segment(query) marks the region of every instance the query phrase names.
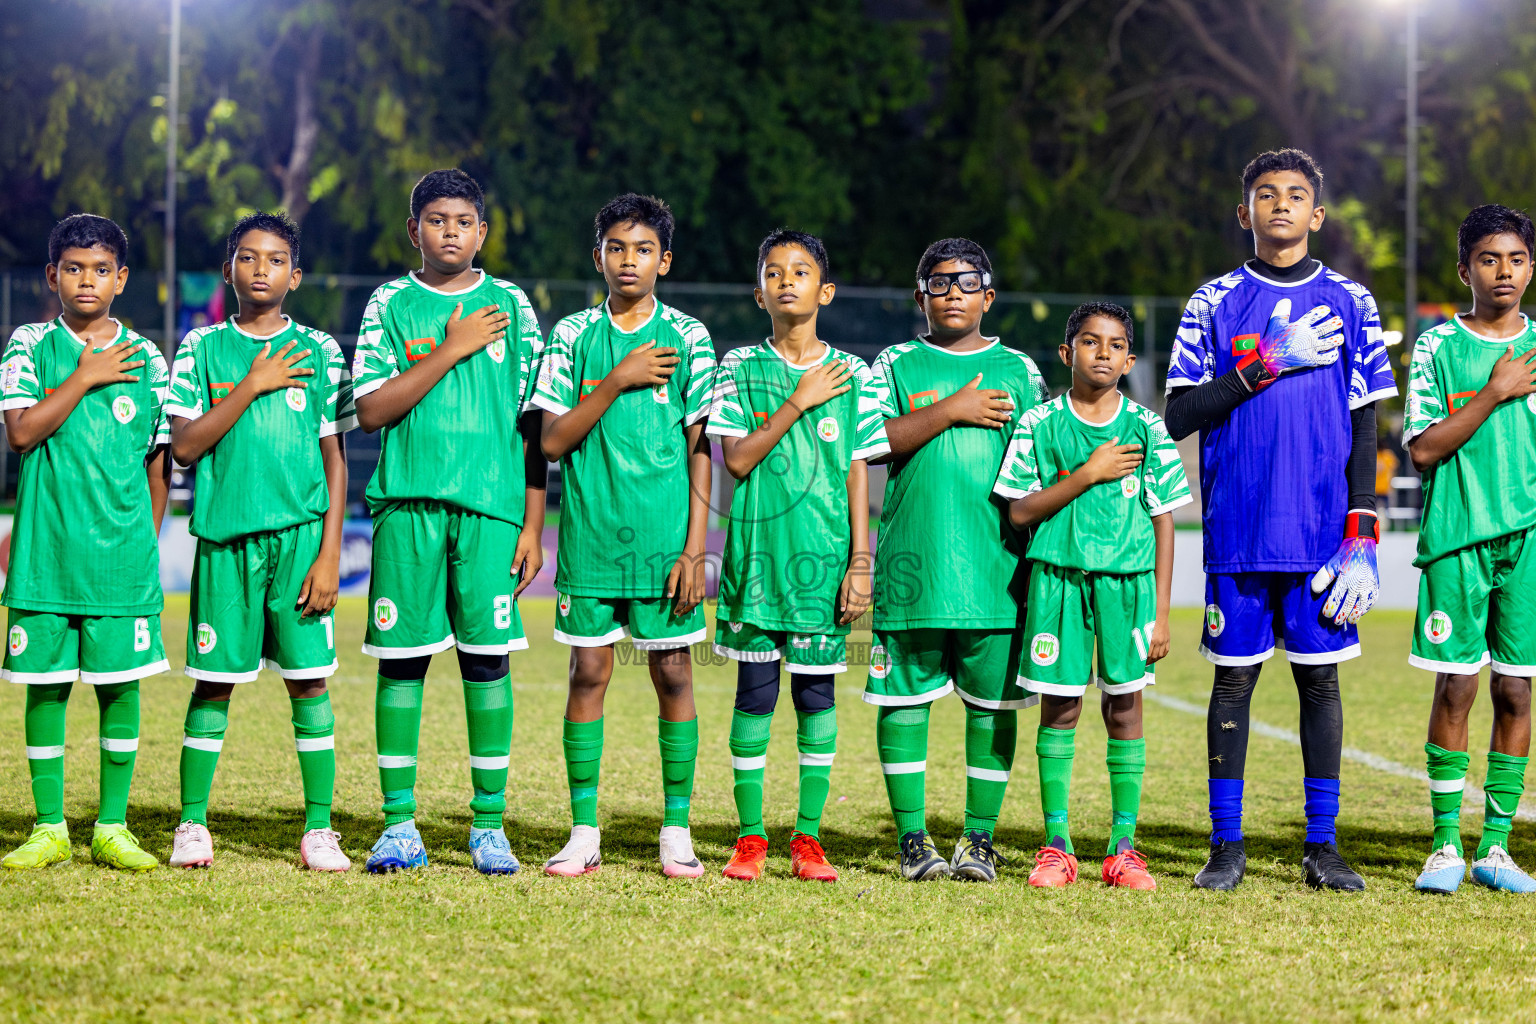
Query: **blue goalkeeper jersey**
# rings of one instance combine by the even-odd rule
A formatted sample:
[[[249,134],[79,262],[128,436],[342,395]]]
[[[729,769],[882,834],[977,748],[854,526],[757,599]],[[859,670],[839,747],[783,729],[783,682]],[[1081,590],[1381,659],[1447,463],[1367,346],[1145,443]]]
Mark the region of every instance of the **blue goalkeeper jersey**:
[[[1347,468],[1352,442],[1350,411],[1397,394],[1375,300],[1366,288],[1321,265],[1309,277],[1287,285],[1268,280],[1244,267],[1200,287],[1186,305],[1170,361],[1167,390],[1197,385],[1226,374],[1254,350],[1279,300],[1290,300],[1293,321],[1321,304],[1343,320],[1344,342],[1339,359],[1331,365],[1289,372],[1236,407],[1227,417],[1203,426],[1200,435],[1200,476],[1206,572],[1313,572],[1335,553],[1343,534],[1349,499]]]

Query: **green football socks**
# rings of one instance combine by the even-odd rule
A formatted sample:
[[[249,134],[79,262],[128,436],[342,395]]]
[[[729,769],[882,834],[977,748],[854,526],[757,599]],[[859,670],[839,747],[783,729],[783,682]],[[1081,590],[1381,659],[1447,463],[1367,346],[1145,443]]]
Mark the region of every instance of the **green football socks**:
[[[808,713],[797,710],[797,746],[799,758],[799,803],[795,830],[819,840],[819,827],[830,787],[830,774],[835,754],[837,730],[836,707],[830,707],[818,712]]]
[[[766,838],[763,820],[764,778],[767,751],[773,714],[757,715],[734,709],[729,740],[733,777],[733,792],[739,820],[739,836],[757,835]]]
[[[898,836],[915,831],[926,831],[925,800],[926,762],[931,704],[902,707],[880,707],[877,714],[877,744],[882,770]]]
[[[664,808],[663,826],[688,827],[698,745],[698,718],[674,723],[658,717],[658,736],[663,778]]]
[[[982,832],[992,837],[1006,792],[1016,747],[1017,731],[1017,713],[1014,709],[996,710],[966,705],[965,757],[966,761],[966,789],[964,830]]]
[[[1477,859],[1485,857],[1494,845],[1508,850],[1508,838],[1523,790],[1525,769],[1529,759],[1492,751],[1488,754],[1486,779],[1484,784],[1485,798],[1484,828],[1477,852]]]
[[[335,775],[335,759],[334,740],[335,720],[328,691],[312,698],[290,698],[292,722],[305,802],[305,831],[330,828]]]
[[[470,757],[471,779],[474,793],[471,803],[473,827],[495,829],[502,827],[513,723],[513,707],[510,680],[508,676],[484,682],[463,680]]]
[[[573,825],[597,826],[596,810],[604,730],[602,717],[594,721],[578,723],[563,719],[563,745],[570,796]]]
[[[38,824],[60,824],[64,823],[63,802],[63,772],[66,732],[66,706],[73,684],[57,685],[27,685],[25,694],[24,735]]]
[[[184,738],[180,754],[180,790],[182,806],[180,820],[206,825],[208,804],[213,780],[227,729],[229,701],[205,700],[194,693],[190,698],[184,724]]]
[[[101,751],[100,766],[100,802],[97,825],[121,825],[126,823],[127,807],[139,742],[140,710],[139,682],[133,681],[95,687],[99,708],[100,721],[99,730]]]
[[[424,686],[424,680],[398,680],[379,675],[377,681],[375,722],[379,772],[386,827],[413,819],[416,807],[414,789],[417,772],[417,759]]]
[[[1060,730],[1042,726],[1038,728],[1036,749],[1040,775],[1041,801],[1045,827],[1045,845],[1051,845],[1053,840],[1061,839],[1066,853],[1073,854],[1074,850],[1068,831],[1068,804],[1075,743],[1075,729]]]
[[[1146,743],[1144,738],[1125,740],[1109,738],[1107,742],[1106,762],[1110,781],[1112,813],[1112,828],[1105,856],[1116,856],[1121,839],[1127,840],[1133,849],[1146,762]]]
[[[1459,856],[1464,856],[1459,820],[1469,759],[1468,752],[1446,750],[1433,743],[1425,743],[1433,824],[1432,848],[1437,850],[1449,843]]]

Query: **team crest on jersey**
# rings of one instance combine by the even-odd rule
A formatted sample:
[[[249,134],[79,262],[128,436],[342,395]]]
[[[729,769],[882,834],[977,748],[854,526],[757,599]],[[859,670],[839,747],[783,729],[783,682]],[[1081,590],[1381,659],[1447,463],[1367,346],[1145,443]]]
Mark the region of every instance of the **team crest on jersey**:
[[[1213,638],[1221,635],[1225,627],[1225,619],[1224,614],[1217,604],[1211,603],[1205,608],[1205,628],[1208,635]]]
[[[11,656],[18,656],[26,650],[28,642],[28,637],[24,627],[15,624],[9,631],[8,638],[8,649]]]
[[[373,611],[374,623],[379,630],[387,632],[395,626],[398,620],[397,608],[392,600],[381,597],[375,601]]]
[[[1140,479],[1134,474],[1130,474],[1122,478],[1120,488],[1126,498],[1133,498],[1137,493],[1140,487]]]
[[[1527,396],[1525,401],[1529,410],[1536,414],[1536,393]]]
[[[873,679],[886,679],[889,668],[888,652],[884,645],[877,644],[872,646],[870,651],[869,676]]]
[[[289,407],[297,412],[303,412],[306,407],[306,394],[304,389],[295,387],[286,388],[286,400]]]
[[[1050,666],[1058,660],[1060,652],[1060,644],[1058,639],[1055,635],[1048,633],[1040,633],[1035,635],[1031,642],[1030,653],[1031,660],[1038,666]]]
[[[824,441],[829,443],[837,440],[840,435],[840,427],[835,417],[827,416],[819,421],[816,428],[818,436]]]
[[[558,611],[561,616],[568,616],[571,609],[571,600],[570,595],[562,593],[558,595]],[[739,629],[739,625],[735,627]]]
[[[665,383],[652,389],[653,400],[658,404],[667,405],[670,400],[670,393],[668,384]]]
[[[1424,637],[1432,644],[1439,645],[1449,640],[1453,632],[1453,624],[1450,616],[1442,610],[1435,609],[1427,618],[1423,628]]]
[[[131,397],[124,395],[119,395],[113,400],[111,408],[114,416],[121,424],[128,424],[134,418],[136,411],[136,405]]]
[[[499,338],[489,344],[486,348],[487,353],[492,360],[498,364],[503,362],[506,354],[506,344],[504,338]]]
[[[204,622],[198,624],[194,635],[197,653],[206,655],[216,647],[218,639],[216,632],[210,624]]]

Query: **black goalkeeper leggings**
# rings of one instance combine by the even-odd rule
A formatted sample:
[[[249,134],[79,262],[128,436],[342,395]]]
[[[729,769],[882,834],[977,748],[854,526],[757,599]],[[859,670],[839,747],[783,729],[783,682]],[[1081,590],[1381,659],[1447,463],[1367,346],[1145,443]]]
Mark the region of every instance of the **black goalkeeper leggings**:
[[[1300,737],[1306,778],[1338,779],[1342,744],[1342,710],[1336,665],[1290,664],[1300,699]],[[1244,775],[1250,724],[1250,701],[1260,673],[1260,665],[1242,666],[1217,666],[1207,717],[1209,778],[1242,779]]]

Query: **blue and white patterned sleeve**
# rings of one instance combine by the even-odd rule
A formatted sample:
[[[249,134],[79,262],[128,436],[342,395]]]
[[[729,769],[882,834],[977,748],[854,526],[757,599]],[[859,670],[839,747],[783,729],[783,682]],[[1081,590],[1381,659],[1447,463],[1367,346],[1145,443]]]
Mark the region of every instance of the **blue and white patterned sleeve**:
[[[1355,337],[1349,339],[1350,371],[1349,408],[1353,410],[1369,405],[1379,400],[1396,397],[1398,392],[1390,362],[1390,355],[1385,345],[1379,312],[1374,298],[1369,291],[1357,285],[1351,291],[1354,297],[1359,324]]]
[[[1214,378],[1215,352],[1212,331],[1212,309],[1207,286],[1197,290],[1186,305],[1173,346],[1166,383],[1165,394],[1182,387],[1196,386],[1207,382]]]

